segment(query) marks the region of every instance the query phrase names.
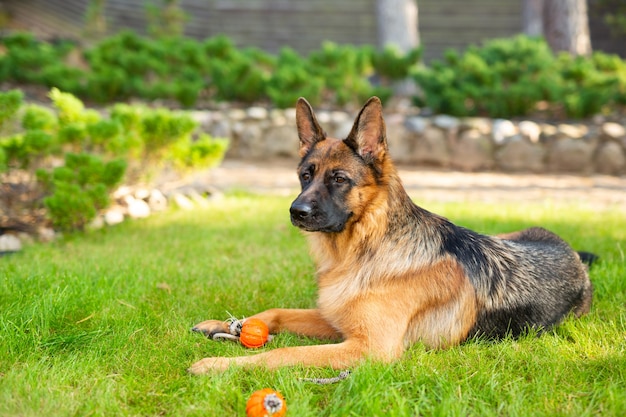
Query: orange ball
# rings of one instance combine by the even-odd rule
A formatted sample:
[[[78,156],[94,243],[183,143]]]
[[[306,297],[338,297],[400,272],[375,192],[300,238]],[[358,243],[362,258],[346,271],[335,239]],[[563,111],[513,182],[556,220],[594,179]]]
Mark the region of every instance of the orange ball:
[[[280,417],[284,416],[287,410],[286,403],[282,395],[278,392],[269,388],[264,388],[266,389],[259,390],[253,393],[249,398],[246,405],[246,417]]]
[[[243,345],[249,348],[258,348],[264,345],[268,341],[269,335],[269,330],[267,325],[262,320],[254,318],[249,318],[244,321],[241,329],[240,340]]]

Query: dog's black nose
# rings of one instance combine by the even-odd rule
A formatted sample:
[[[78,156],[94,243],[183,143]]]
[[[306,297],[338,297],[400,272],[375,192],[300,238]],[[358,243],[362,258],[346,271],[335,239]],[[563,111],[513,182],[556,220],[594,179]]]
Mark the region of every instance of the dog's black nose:
[[[293,219],[304,220],[308,218],[311,214],[313,209],[311,204],[306,203],[294,202],[290,208],[290,213]]]

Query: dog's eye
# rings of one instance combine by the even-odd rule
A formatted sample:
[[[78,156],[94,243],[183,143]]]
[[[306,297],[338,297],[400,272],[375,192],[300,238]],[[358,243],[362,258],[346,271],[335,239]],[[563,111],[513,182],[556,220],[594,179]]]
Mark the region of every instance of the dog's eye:
[[[347,181],[345,177],[339,176],[335,176],[334,180],[335,180],[336,183],[341,184],[345,183]]]
[[[311,174],[308,172],[303,172],[301,175],[301,179],[304,181],[309,181],[311,178]]]

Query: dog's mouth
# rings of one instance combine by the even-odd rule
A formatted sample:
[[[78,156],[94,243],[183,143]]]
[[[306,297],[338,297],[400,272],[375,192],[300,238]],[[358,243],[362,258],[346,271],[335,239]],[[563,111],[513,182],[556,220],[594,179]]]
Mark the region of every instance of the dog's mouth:
[[[304,231],[311,232],[334,232],[334,233],[343,231],[345,226],[345,222],[331,224],[323,222],[313,221],[305,221],[295,218],[291,215],[291,221],[293,225],[299,228]]]

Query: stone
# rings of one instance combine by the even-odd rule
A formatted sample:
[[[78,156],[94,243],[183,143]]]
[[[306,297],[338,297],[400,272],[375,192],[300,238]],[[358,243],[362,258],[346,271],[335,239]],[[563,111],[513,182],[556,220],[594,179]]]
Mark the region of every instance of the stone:
[[[353,126],[353,120],[351,120],[347,119],[337,124],[334,130],[332,131],[331,136],[342,139],[347,137],[351,131],[351,130]]]
[[[387,137],[389,153],[393,161],[399,163],[405,163],[412,162],[411,157],[412,156],[411,141],[407,139],[407,133],[402,124],[402,121],[397,121],[388,125],[387,126]]]
[[[626,157],[622,148],[618,143],[612,142],[606,142],[601,145],[597,151],[594,158],[594,163],[595,171],[602,174],[615,175],[619,175],[625,172],[626,164]]]
[[[238,153],[240,157],[249,158],[261,158],[265,155],[267,151],[265,148],[263,133],[262,129],[256,124],[242,124],[237,135],[238,139]]]
[[[602,124],[601,128],[601,132],[604,137],[610,139],[620,139],[626,136],[626,128],[620,124],[612,122],[607,122]]]
[[[469,129],[473,129],[478,130],[482,134],[489,134],[492,130],[492,123],[491,119],[480,117],[469,117],[461,119],[460,129],[464,130]]]
[[[231,124],[228,120],[224,119],[225,120],[218,120],[213,123],[209,126],[207,130],[209,134],[213,137],[220,138],[232,138],[232,133]]]
[[[229,118],[234,121],[240,121],[245,119],[247,115],[246,111],[242,109],[233,108],[228,111],[228,118]]]
[[[518,133],[518,131],[514,124],[510,120],[502,119],[494,119],[492,127],[492,136],[495,143],[499,145],[504,143],[508,139]]]
[[[145,218],[149,216],[151,212],[150,208],[147,202],[143,200],[130,197],[128,197],[125,199],[127,206],[127,212],[129,217],[137,219],[138,218]]]
[[[332,111],[330,114],[330,121],[333,123],[340,123],[350,119],[348,113],[341,111]]]
[[[189,198],[182,194],[178,192],[175,192],[171,197],[171,198],[176,205],[180,208],[184,210],[190,210],[194,208],[194,204],[193,203]]]
[[[447,144],[448,140],[445,132],[440,129],[433,126],[430,126],[424,130],[423,135],[418,135],[414,141],[412,156],[412,160],[418,163],[437,166],[445,167],[450,164],[450,153]]]
[[[560,135],[575,139],[582,138],[588,131],[587,127],[583,125],[559,124],[557,127],[557,133],[562,134]]]
[[[38,239],[42,242],[50,242],[54,240],[56,236],[56,232],[52,228],[48,227],[42,227],[44,226],[37,228],[37,233]]]
[[[247,109],[247,115],[250,119],[261,120],[268,118],[268,110],[265,108],[257,106],[253,106]]]
[[[149,196],[147,202],[152,212],[153,211],[163,211],[168,208],[168,203],[167,199],[160,190],[156,189],[152,189]]]
[[[581,139],[564,138],[555,141],[550,148],[549,153],[548,162],[550,170],[557,172],[566,172],[589,173],[594,149],[592,144]]]
[[[432,118],[433,124],[438,127],[447,130],[453,129],[458,127],[460,123],[459,119],[455,117],[447,115],[437,115]]]
[[[503,171],[514,172],[522,172],[526,171],[537,172],[541,172],[545,170],[545,163],[546,151],[544,147],[540,145],[532,143],[526,139],[519,137],[510,141],[504,145],[496,152],[495,157],[496,163]]]
[[[477,130],[467,130],[461,134],[453,147],[451,151],[451,165],[455,168],[465,171],[475,171],[492,168],[494,164],[493,153],[493,144],[491,140],[488,136],[482,134]]]
[[[539,143],[540,139],[541,131],[541,127],[536,123],[532,121],[521,121],[518,126],[519,133],[528,140],[532,143]]]
[[[125,217],[124,213],[125,213],[124,209],[118,206],[113,207],[108,209],[105,213],[103,217],[106,224],[110,226],[118,224],[123,222]]]
[[[0,253],[5,252],[14,252],[19,251],[23,248],[20,240],[17,236],[10,234],[2,234],[0,237]]]
[[[408,131],[411,132],[420,134],[424,132],[426,128],[431,125],[430,119],[418,116],[413,116],[405,119],[405,126]]]
[[[271,127],[264,132],[263,137],[263,145],[260,157],[276,156],[297,158],[299,150],[299,139],[296,131],[294,127],[288,125]]]
[[[103,216],[98,215],[89,223],[88,227],[91,229],[100,229],[104,227],[105,226],[105,222]]]
[[[149,198],[150,194],[150,190],[149,190],[145,188],[138,188],[134,191],[133,195],[135,199],[143,200],[147,200]]]

